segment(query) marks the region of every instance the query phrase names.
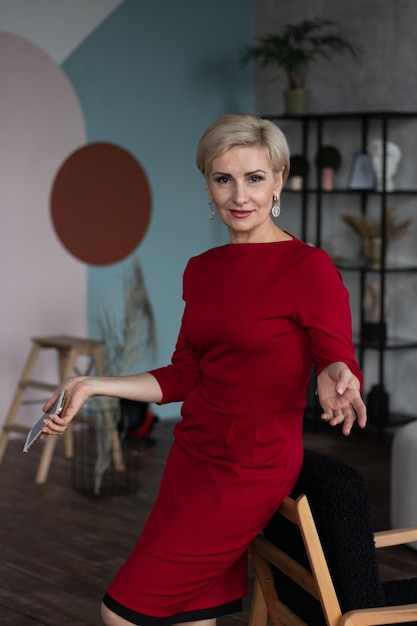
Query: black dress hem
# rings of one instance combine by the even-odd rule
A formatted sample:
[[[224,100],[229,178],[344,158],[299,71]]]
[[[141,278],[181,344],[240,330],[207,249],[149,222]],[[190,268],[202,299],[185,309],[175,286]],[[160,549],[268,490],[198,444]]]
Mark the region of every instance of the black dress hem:
[[[126,607],[115,600],[106,593],[103,599],[103,603],[107,608],[128,621],[138,626],[170,626],[178,623],[196,621],[215,618],[229,614],[242,611],[242,599],[236,600],[219,606],[180,613],[167,617],[156,617],[140,613]]]

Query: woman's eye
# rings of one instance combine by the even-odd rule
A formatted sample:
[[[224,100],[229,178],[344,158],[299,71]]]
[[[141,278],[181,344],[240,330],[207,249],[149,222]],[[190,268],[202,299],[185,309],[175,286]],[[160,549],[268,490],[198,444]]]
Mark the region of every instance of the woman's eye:
[[[215,179],[217,183],[221,184],[225,184],[229,182],[229,178],[225,176],[219,176]]]
[[[264,179],[259,175],[252,175],[249,180],[251,181],[249,182],[255,183],[259,182]]]

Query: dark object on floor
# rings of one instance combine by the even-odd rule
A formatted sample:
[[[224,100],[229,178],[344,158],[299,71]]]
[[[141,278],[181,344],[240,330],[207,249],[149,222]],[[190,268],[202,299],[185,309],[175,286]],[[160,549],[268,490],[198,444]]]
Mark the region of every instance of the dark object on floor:
[[[155,445],[157,440],[149,435],[151,433],[159,419],[151,410],[148,403],[129,400],[124,399],[120,399],[120,409],[121,415],[118,427],[119,433],[122,439],[126,437],[133,439],[140,439],[149,445]]]
[[[302,472],[294,491],[264,530],[264,536],[256,539],[252,549],[258,581],[254,593],[252,625],[258,626],[266,622],[268,615],[274,625],[299,623],[293,615],[299,616],[304,623],[316,626],[324,626],[328,623],[339,624],[344,616],[343,624],[354,626],[358,623],[369,626],[388,621],[378,621],[384,611],[389,613],[389,623],[393,624],[400,619],[398,605],[412,605],[401,609],[404,623],[417,625],[417,578],[382,583],[379,574],[375,547],[385,547],[408,542],[417,536],[417,527],[408,534],[403,530],[394,535],[393,531],[373,534],[370,504],[366,482],[360,473],[350,466],[321,454],[306,451]],[[281,617],[290,613],[292,617],[288,620]],[[269,567],[274,559],[274,567]],[[327,613],[327,623],[323,612]],[[367,609],[367,616],[362,609]]]

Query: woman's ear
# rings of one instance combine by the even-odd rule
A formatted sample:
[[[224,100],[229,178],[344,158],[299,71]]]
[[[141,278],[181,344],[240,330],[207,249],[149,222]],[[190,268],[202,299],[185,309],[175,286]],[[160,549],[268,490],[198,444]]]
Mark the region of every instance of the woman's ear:
[[[274,190],[274,195],[279,197],[281,193],[283,185],[282,179],[279,184],[275,185]]]
[[[284,175],[285,169],[285,165],[276,175],[276,184],[274,190],[275,195],[279,196],[283,187],[284,181],[283,177]]]

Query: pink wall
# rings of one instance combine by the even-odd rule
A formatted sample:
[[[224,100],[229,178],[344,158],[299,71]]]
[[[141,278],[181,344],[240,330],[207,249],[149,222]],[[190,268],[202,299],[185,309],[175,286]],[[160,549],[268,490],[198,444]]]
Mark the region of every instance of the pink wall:
[[[27,40],[9,33],[0,33],[0,80],[2,88],[0,164],[0,203],[1,211],[0,234],[0,281],[2,296],[0,335],[0,425],[4,420],[31,345],[30,337],[62,333],[86,336],[86,267],[67,252],[56,237],[49,214],[49,197],[57,166],[76,148],[85,143],[84,120],[77,97],[61,68],[39,48]],[[49,355],[41,364],[39,375],[56,380],[56,360]],[[20,420],[31,424],[40,410],[38,406],[25,409]]]

